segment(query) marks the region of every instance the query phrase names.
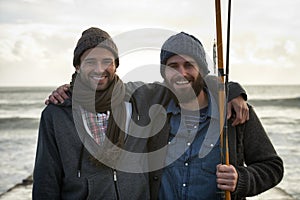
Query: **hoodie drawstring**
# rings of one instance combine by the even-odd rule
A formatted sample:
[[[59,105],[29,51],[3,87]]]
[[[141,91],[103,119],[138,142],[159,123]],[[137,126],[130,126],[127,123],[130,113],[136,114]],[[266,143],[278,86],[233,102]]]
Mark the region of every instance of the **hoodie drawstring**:
[[[82,144],[80,152],[80,156],[78,161],[77,176],[79,179],[81,177],[81,173],[82,161],[83,157],[84,145]]]

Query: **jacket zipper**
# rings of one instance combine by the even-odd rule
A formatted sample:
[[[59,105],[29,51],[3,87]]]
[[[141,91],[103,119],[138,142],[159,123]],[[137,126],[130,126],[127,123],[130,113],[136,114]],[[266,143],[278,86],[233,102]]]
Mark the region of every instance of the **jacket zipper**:
[[[118,190],[117,179],[117,172],[114,168],[113,171],[113,177],[114,185],[116,193],[117,200],[119,200],[120,199]]]

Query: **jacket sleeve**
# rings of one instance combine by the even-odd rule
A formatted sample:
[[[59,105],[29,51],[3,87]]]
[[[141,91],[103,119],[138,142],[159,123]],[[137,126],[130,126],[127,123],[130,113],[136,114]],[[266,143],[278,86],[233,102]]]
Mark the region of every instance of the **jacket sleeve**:
[[[245,90],[239,83],[235,82],[229,82],[228,85],[229,94],[228,95],[228,100],[230,101],[235,98],[241,95],[243,97],[246,102],[247,100],[247,94]]]
[[[60,199],[60,193],[62,172],[61,161],[55,139],[52,118],[48,105],[43,112],[41,118],[39,127],[39,131],[37,147],[35,165],[33,175],[33,186],[32,199]]]
[[[242,96],[246,102],[247,100],[247,94],[245,90],[239,83],[235,82],[229,82],[228,85],[228,101],[230,101],[235,98],[239,96]],[[210,91],[213,95],[217,95],[218,93],[218,85],[219,81],[217,76],[211,75],[209,75],[204,78],[204,79],[207,86]],[[215,96],[216,99],[219,99],[217,98],[219,97]]]
[[[235,166],[238,173],[238,182],[236,190],[234,193],[240,198],[248,196],[253,196],[261,193],[273,187],[278,184],[281,180],[283,176],[283,171],[284,171],[282,159],[278,156],[259,119],[258,118],[252,107],[250,107],[249,111],[250,119],[245,123],[244,128],[243,148],[242,152],[244,157],[245,165],[240,163],[240,166]]]

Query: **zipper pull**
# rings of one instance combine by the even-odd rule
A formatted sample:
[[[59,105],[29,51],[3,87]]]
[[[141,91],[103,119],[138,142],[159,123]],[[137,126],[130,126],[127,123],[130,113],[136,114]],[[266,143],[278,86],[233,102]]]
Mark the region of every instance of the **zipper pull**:
[[[113,176],[115,183],[117,180],[117,173],[115,169],[113,172]]]

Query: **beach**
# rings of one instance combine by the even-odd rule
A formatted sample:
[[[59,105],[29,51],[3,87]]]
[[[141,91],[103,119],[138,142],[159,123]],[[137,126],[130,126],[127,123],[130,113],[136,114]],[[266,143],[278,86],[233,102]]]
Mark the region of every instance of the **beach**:
[[[32,187],[31,182],[26,179],[31,175],[33,170],[35,155],[39,119],[44,106],[44,100],[55,87],[0,87],[0,94],[0,166],[2,170],[0,177],[1,181],[0,186],[0,199],[31,199],[31,191]],[[284,162],[285,172],[283,180],[274,188],[256,197],[252,197],[248,199],[300,199],[300,191],[298,186],[300,181],[300,149],[298,148],[300,141],[300,86],[245,86],[248,94],[249,103],[253,105],[278,153],[282,158]]]

